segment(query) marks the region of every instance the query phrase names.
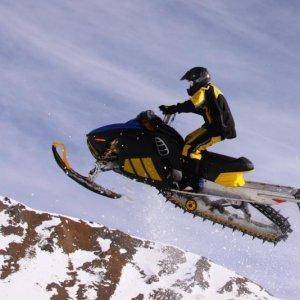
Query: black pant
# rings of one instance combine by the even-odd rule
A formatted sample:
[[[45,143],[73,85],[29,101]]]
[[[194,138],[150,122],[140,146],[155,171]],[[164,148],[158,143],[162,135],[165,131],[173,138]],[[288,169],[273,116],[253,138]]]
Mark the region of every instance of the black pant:
[[[182,155],[185,156],[189,156],[193,159],[201,159],[201,152],[205,150],[209,147],[222,140],[221,136],[216,136],[215,134],[203,127],[202,127],[198,129],[189,134],[185,139],[185,144],[183,148]]]

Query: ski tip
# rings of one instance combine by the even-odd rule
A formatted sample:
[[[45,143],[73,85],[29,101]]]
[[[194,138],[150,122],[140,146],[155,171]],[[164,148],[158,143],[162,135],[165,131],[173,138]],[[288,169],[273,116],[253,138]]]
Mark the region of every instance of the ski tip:
[[[57,162],[60,166],[62,168],[65,170],[67,169],[71,169],[71,166],[68,160],[67,155],[68,153],[66,147],[62,142],[58,141],[53,141],[52,146],[52,151]],[[61,153],[62,155],[59,154],[58,149],[61,149]]]
[[[62,141],[54,140],[52,143],[52,149],[53,147],[57,148],[61,148],[65,149],[66,148],[64,144],[65,143],[60,142]]]

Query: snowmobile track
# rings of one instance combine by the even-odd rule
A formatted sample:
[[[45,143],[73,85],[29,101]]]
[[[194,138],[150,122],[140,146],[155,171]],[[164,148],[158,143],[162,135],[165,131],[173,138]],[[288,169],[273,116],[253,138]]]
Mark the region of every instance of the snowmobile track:
[[[222,225],[223,229],[226,227],[232,229],[232,231],[240,231],[244,235],[250,235],[253,239],[257,238],[265,242],[269,242],[275,245],[280,241],[284,241],[288,238],[288,233],[292,232],[290,224],[286,218],[279,214],[276,210],[269,206],[257,204],[250,204],[262,213],[266,217],[275,225],[279,228],[282,233],[281,235],[277,235],[270,233],[258,231],[253,228],[246,227],[241,224],[236,223],[222,220],[219,216],[213,213],[213,211],[209,212],[202,211],[191,211],[187,209],[186,205],[183,205],[178,201],[169,198],[167,193],[163,193],[166,198],[166,202],[170,201],[174,206],[182,209],[184,213],[188,213],[192,214],[194,218],[199,216],[204,221],[208,220],[212,222],[212,226],[216,224]]]

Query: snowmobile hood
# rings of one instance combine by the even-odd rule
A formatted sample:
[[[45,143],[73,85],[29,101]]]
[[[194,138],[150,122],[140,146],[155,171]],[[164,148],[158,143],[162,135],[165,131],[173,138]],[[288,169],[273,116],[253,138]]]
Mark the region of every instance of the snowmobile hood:
[[[109,131],[116,131],[132,129],[133,130],[142,130],[142,128],[138,120],[137,119],[133,119],[125,123],[122,123],[112,124],[100,127],[94,130],[87,134],[87,136],[99,134],[108,132]]]

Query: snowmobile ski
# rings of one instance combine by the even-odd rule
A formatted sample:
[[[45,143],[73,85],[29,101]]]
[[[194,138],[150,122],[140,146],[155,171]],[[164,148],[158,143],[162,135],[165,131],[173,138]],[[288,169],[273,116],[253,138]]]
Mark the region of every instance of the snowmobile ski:
[[[123,197],[122,196],[122,195],[114,192],[101,186],[97,184],[92,180],[88,177],[82,175],[78,173],[72,169],[69,162],[67,158],[67,152],[66,148],[64,144],[58,141],[54,141],[56,142],[53,142],[52,149],[54,157],[56,161],[59,166],[67,175],[69,177],[84,187],[90,190],[91,191],[106,197],[115,199]],[[58,148],[61,148],[62,154],[62,156],[57,152]]]

